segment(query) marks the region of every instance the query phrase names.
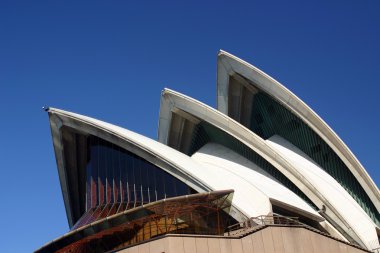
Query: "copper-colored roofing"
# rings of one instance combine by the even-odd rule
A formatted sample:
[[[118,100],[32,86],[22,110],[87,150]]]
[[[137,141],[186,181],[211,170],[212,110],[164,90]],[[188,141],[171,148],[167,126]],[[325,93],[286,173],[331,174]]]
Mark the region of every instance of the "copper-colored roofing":
[[[148,221],[156,220],[165,217],[170,217],[175,220],[183,214],[196,213],[201,214],[208,211],[213,212],[228,209],[231,205],[233,190],[222,190],[217,191],[187,195],[165,199],[154,202],[141,206],[107,217],[71,231],[63,236],[52,241],[35,251],[36,253],[53,252],[77,252],[76,249],[83,250],[82,246],[89,243],[94,240],[101,239],[109,235],[126,230],[134,229],[136,225],[142,226]],[[172,233],[174,230],[166,227],[165,230]],[[121,239],[120,244],[125,243]],[[159,234],[166,234],[164,232]]]

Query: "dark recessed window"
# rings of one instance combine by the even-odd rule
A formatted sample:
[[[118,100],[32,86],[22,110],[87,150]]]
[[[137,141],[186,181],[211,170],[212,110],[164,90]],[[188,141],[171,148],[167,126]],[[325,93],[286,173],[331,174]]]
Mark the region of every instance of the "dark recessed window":
[[[269,105],[268,107],[268,111],[270,115],[274,115],[276,112],[276,111],[273,105]]]
[[[263,121],[263,118],[261,114],[256,114],[255,117],[256,122],[259,124],[263,123],[264,119]]]
[[[262,128],[261,127],[257,127],[255,130],[255,133],[261,137],[263,137],[264,134]]]
[[[318,144],[311,147],[311,152],[313,153],[317,153],[321,151],[321,146],[322,145]]]
[[[329,160],[329,155],[327,154],[326,153],[323,157],[323,160],[326,164]]]
[[[300,124],[298,121],[299,120],[293,119],[292,119],[287,123],[286,124],[287,128],[291,130],[292,131],[294,131],[300,128],[301,125]]]

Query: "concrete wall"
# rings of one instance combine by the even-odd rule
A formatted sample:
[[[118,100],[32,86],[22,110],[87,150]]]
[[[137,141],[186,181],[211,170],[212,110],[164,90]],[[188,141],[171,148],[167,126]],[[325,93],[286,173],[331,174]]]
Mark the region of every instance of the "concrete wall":
[[[119,253],[275,253],[330,253],[352,253],[367,252],[341,242],[303,228],[281,227],[268,227],[246,236],[240,239],[221,237],[213,237],[209,238],[196,236],[179,236],[169,235],[163,238],[132,247],[119,251]]]

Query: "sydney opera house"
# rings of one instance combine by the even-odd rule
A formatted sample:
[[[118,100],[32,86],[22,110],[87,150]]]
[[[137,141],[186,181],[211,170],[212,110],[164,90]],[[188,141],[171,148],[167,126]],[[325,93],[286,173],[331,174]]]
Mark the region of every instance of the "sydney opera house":
[[[166,88],[161,93],[158,136],[156,141],[118,126],[85,116],[53,108],[47,108],[61,187],[70,231],[38,249],[37,253],[52,252],[196,253],[301,252],[379,252],[380,224],[380,194],[379,189],[361,164],[350,150],[331,128],[308,106],[280,83],[250,64],[224,51],[220,51],[217,60],[217,109],[213,108],[192,98]]]

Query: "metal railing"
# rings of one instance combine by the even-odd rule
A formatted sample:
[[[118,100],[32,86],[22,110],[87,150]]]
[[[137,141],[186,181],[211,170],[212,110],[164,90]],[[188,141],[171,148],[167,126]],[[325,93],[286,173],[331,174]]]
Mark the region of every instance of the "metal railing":
[[[356,244],[346,242],[332,236],[316,228],[301,222],[298,217],[291,217],[275,214],[271,215],[264,215],[250,218],[243,222],[238,223],[227,227],[225,235],[226,236],[242,237],[248,234],[256,231],[267,226],[283,226],[303,227],[334,239],[346,244],[348,244],[352,246],[360,249],[366,251],[366,250]],[[380,253],[380,248],[376,248],[367,252]]]
[[[227,236],[234,236],[243,235],[264,226],[273,225],[299,226],[306,227],[316,230],[316,229],[309,226],[299,221],[297,217],[289,217],[275,214],[273,215],[263,215],[255,217],[250,218],[243,222],[238,223],[227,227]]]

